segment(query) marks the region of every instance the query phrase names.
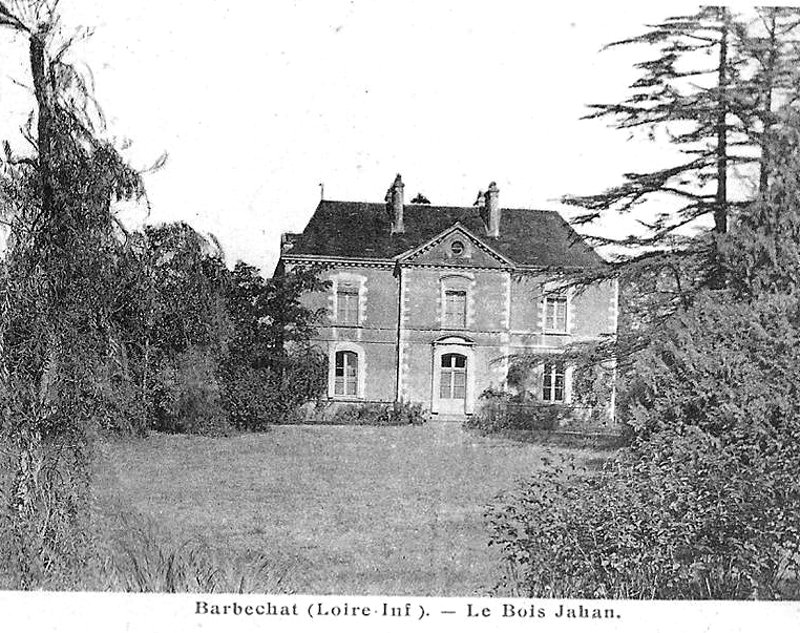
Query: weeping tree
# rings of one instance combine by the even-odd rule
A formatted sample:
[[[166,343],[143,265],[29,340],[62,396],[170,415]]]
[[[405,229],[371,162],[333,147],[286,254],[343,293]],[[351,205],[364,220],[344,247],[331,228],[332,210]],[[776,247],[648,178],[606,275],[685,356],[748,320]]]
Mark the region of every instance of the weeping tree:
[[[5,458],[3,480],[3,540],[11,574],[4,585],[25,588],[57,583],[80,566],[89,545],[85,522],[88,515],[91,437],[102,417],[115,368],[125,361],[116,318],[114,280],[122,250],[123,231],[111,209],[114,199],[136,199],[144,194],[140,173],[128,166],[118,151],[103,138],[103,117],[91,94],[89,79],[67,60],[73,43],[87,32],[66,33],[60,22],[55,1],[37,0],[0,1],[0,28],[27,48],[30,76],[36,107],[22,131],[31,148],[16,154],[8,142],[0,168],[0,213],[9,230],[0,297],[0,391]]]

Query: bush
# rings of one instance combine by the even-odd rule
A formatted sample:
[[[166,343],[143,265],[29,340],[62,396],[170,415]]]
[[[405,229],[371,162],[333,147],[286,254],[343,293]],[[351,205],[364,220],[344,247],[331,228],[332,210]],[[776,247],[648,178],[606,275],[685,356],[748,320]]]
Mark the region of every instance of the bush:
[[[328,360],[316,347],[297,347],[290,353],[283,364],[283,376],[267,368],[255,368],[248,366],[228,366],[223,375],[223,389],[222,400],[232,425],[238,429],[252,431],[262,431],[274,424],[290,423],[298,420],[298,409],[303,405],[318,398],[324,391],[327,385]]]
[[[283,414],[270,387],[274,382],[272,374],[268,369],[255,369],[246,365],[235,369],[223,375],[222,384],[222,402],[232,426],[240,430],[247,430],[251,431],[264,430],[275,420],[280,418]]]
[[[528,402],[521,402],[505,393],[486,392],[481,397],[476,412],[465,420],[464,424],[465,428],[476,430],[484,434],[499,433],[505,431],[552,431],[558,429],[562,422],[570,418],[571,414],[570,408],[562,405]]]
[[[191,348],[176,357],[175,361],[165,361],[157,375],[153,396],[154,400],[154,430],[172,433],[186,433],[214,435],[227,433],[229,427],[221,398],[221,391],[216,376],[217,365],[210,353],[202,348]]]
[[[419,425],[424,424],[425,418],[423,406],[417,403],[395,402],[390,404],[373,402],[375,403],[343,404],[337,404],[335,412],[331,421],[335,424],[352,425],[390,426]]]
[[[584,598],[722,599],[799,597],[797,583],[800,553],[800,485],[796,477],[800,467],[800,361],[800,305],[786,297],[763,297],[756,303],[732,302],[715,294],[699,297],[694,307],[678,315],[639,361],[627,405],[634,434],[634,443],[600,474],[580,470],[567,463],[547,466],[516,492],[500,499],[488,514],[494,541],[501,545],[510,570],[502,582],[507,589],[533,596]]]

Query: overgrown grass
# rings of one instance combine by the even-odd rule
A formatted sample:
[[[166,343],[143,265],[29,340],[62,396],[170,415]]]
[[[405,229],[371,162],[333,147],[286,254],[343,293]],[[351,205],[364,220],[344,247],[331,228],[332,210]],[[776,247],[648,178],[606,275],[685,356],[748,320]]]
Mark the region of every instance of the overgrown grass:
[[[0,590],[63,590],[183,593],[285,593],[291,591],[286,581],[287,567],[277,567],[266,552],[250,552],[236,556],[207,544],[197,535],[176,538],[154,520],[132,510],[105,489],[99,497],[92,498],[90,480],[99,478],[102,483],[102,469],[78,479],[74,475],[76,470],[53,458],[63,453],[39,442],[27,447],[13,446],[9,440],[0,454]]]
[[[115,512],[113,518],[114,533],[106,535],[105,552],[100,569],[103,573],[91,589],[137,592],[182,593],[256,593],[273,594],[290,592],[286,579],[286,569],[278,570],[267,554],[262,553],[247,557],[231,557],[228,553],[215,550],[195,537],[180,542],[164,533],[153,520],[127,513]]]
[[[200,534],[211,551],[223,553],[232,561],[249,560],[269,552],[271,579],[277,570],[285,570],[279,585],[305,593],[432,595],[478,595],[488,593],[502,573],[500,551],[489,547],[483,509],[500,491],[510,489],[537,468],[548,451],[572,453],[580,463],[598,457],[598,452],[543,447],[465,433],[457,424],[430,424],[417,427],[277,426],[269,433],[220,438],[154,435],[146,439],[112,443],[106,447],[103,475],[96,480],[104,493],[118,498],[126,507],[150,518],[163,532],[190,538]],[[154,552],[147,555],[150,567],[165,570],[156,575],[163,580],[171,561]],[[204,567],[183,556],[187,567],[200,567],[200,580],[190,582],[202,586]],[[148,579],[154,575],[144,569],[132,577]],[[236,588],[236,578],[225,583]]]

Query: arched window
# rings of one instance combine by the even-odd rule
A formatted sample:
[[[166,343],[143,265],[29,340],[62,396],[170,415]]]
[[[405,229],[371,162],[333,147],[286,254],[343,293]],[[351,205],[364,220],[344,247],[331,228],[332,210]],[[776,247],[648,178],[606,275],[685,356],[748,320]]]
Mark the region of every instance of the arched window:
[[[358,392],[358,376],[359,366],[357,353],[352,351],[342,351],[336,352],[335,359],[334,392],[334,396],[357,396]]]

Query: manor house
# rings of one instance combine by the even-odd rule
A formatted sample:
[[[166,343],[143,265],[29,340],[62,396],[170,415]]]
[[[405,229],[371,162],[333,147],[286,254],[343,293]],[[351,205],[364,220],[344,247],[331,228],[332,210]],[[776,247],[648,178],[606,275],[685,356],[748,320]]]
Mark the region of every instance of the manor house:
[[[471,415],[484,389],[506,389],[510,356],[530,352],[548,355],[533,369],[528,381],[529,396],[543,403],[568,405],[574,401],[572,368],[558,358],[566,345],[617,333],[618,292],[616,282],[608,281],[577,291],[554,278],[605,264],[556,211],[502,208],[496,183],[491,183],[473,206],[459,207],[404,203],[404,184],[399,174],[387,193],[385,203],[321,201],[303,233],[283,235],[278,273],[298,265],[323,264],[329,290],[306,297],[309,306],[326,308],[329,316],[315,342],[328,353],[328,398],[334,402],[392,402],[398,400],[423,403],[435,417]]]

